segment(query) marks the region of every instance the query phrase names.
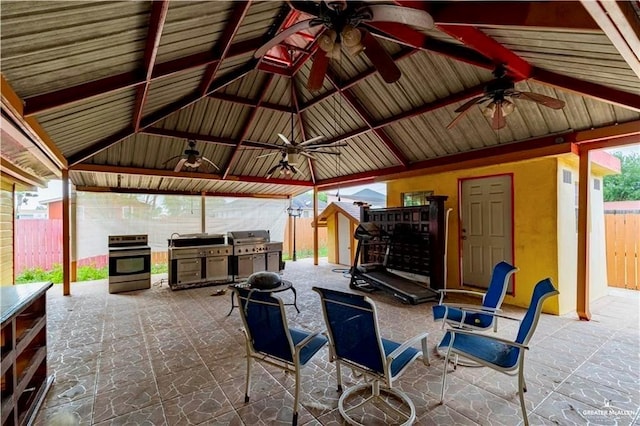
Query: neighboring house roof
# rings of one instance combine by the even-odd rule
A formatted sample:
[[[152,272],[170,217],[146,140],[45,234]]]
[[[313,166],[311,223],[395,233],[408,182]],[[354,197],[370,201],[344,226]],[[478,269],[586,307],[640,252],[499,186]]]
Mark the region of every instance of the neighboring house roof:
[[[357,192],[346,196],[345,198],[349,198],[354,200],[366,202],[371,205],[382,206],[386,206],[386,195],[376,191],[366,188]]]
[[[329,217],[337,212],[341,213],[345,215],[352,221],[360,222],[360,206],[353,203],[347,202],[332,202],[318,216],[318,226],[321,227],[327,226],[327,221],[328,217]]]
[[[297,209],[297,208],[308,209],[313,209],[313,199],[312,195],[308,193],[304,193],[292,198],[291,203],[292,208]],[[318,200],[318,211],[322,210],[327,207],[327,203],[321,200]]]
[[[614,211],[621,212],[632,211],[636,211],[640,212],[640,200],[635,201],[622,201],[604,202],[604,211]]]

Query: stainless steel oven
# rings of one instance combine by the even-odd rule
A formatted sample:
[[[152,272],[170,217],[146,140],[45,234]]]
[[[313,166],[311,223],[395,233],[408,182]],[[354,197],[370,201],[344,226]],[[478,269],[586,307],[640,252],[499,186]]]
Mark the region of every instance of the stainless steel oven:
[[[150,288],[151,274],[151,250],[147,243],[147,235],[124,235],[122,236],[109,236],[109,293],[116,293]]]

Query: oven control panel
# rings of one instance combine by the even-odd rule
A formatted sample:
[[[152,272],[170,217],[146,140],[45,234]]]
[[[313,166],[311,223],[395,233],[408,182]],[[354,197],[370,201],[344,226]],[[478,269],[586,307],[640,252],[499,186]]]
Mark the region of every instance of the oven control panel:
[[[140,235],[112,235],[108,237],[108,243],[109,247],[137,246],[148,245],[148,235],[138,234]]]

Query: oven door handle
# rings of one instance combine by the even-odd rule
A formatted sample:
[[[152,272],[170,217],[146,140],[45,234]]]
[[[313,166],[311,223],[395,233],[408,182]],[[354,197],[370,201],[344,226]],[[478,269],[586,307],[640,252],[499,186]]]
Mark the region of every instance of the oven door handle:
[[[109,253],[109,257],[113,258],[130,257],[148,256],[152,255],[150,250],[110,250]]]

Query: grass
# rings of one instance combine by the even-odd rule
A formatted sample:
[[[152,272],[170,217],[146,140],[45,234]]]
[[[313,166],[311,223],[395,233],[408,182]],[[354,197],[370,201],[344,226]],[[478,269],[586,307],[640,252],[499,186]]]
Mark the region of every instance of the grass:
[[[297,259],[309,258],[313,257],[313,250],[311,249],[305,249],[301,250],[296,250],[296,255]],[[320,247],[318,256],[321,257],[327,257],[328,253],[328,248],[326,247]],[[282,257],[283,261],[290,260],[291,260],[291,257],[287,254],[289,253],[283,253]]]
[[[46,281],[50,281],[55,284],[60,284],[63,280],[63,276],[62,265],[58,264],[54,264],[51,270],[46,271],[41,268],[32,268],[23,270],[16,278],[15,282],[18,284],[38,282]],[[93,266],[85,265],[77,268],[77,282],[108,279],[108,266],[97,268]],[[151,274],[167,273],[169,266],[165,263],[151,265]]]

